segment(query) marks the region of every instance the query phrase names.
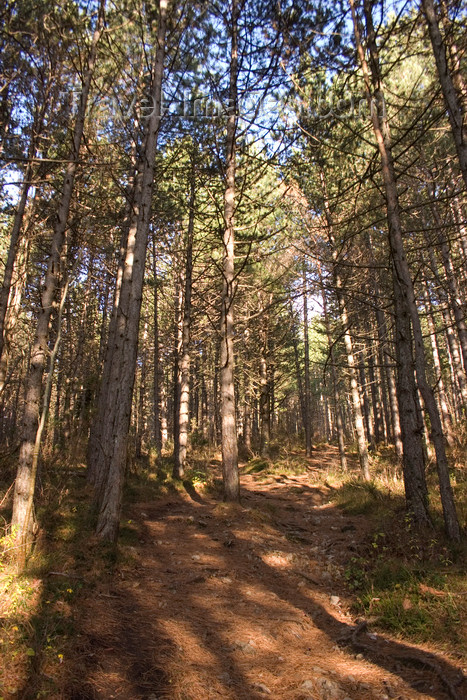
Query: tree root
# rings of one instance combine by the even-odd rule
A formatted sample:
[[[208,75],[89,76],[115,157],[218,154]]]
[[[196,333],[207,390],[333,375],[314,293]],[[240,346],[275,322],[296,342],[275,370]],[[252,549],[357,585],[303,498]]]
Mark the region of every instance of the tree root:
[[[373,642],[370,637],[367,642],[358,637],[362,632],[368,630],[368,621],[359,621],[357,625],[337,640],[337,644],[351,644],[357,651],[368,652],[371,656],[380,655],[391,658],[402,663],[409,663],[429,669],[434,672],[448,692],[452,700],[462,700],[466,697],[463,691],[460,692],[456,689],[467,680],[460,669],[458,669],[459,677],[455,683],[448,677],[434,655],[428,652],[423,651],[417,652],[416,649],[400,645],[400,650],[390,649],[391,642],[380,638]]]

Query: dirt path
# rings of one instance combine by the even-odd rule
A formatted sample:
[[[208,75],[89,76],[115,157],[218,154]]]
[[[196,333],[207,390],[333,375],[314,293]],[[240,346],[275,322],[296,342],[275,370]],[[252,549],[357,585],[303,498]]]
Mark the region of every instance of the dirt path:
[[[356,628],[342,581],[342,570],[356,546],[363,520],[345,516],[329,502],[326,490],[313,484],[312,476],[268,477],[246,475],[242,477],[242,507],[228,506],[209,496],[192,491],[151,503],[134,504],[130,516],[140,536],[134,545],[128,546],[128,564],[120,567],[113,580],[89,594],[83,609],[77,653],[67,692],[69,700],[101,699],[138,700],[209,700],[252,700],[269,697],[279,700],[362,700],[390,698],[405,699],[467,697],[466,684],[454,686],[459,679],[453,666],[429,654]]]

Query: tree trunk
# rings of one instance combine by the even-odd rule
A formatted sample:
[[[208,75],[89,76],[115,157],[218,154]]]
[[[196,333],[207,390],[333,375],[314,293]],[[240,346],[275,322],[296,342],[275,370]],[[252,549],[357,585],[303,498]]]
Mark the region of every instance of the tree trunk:
[[[370,480],[369,461],[368,451],[363,419],[362,406],[357,377],[356,363],[355,362],[352,338],[350,334],[348,314],[344,298],[339,283],[339,277],[337,274],[336,283],[341,318],[344,326],[344,338],[350,382],[352,402],[354,415],[354,423],[361,470],[364,480]]]
[[[370,393],[372,406],[373,426],[373,442],[374,446],[381,442],[382,436],[382,423],[381,402],[380,404],[377,388],[374,364],[373,349],[367,345],[366,352],[368,367],[368,373],[370,388]],[[367,332],[370,333],[369,327],[367,325]]]
[[[22,429],[22,437],[15,488],[12,519],[12,525],[18,545],[18,556],[20,563],[24,561],[31,547],[36,526],[33,504],[35,488],[36,472],[33,466],[35,448],[39,425],[39,409],[43,377],[49,354],[48,346],[50,321],[59,280],[60,260],[65,240],[68,222],[68,217],[84,127],[88,99],[97,53],[97,45],[103,29],[105,0],[101,0],[98,22],[94,33],[77,113],[73,136],[72,151],[68,162],[53,235],[38,317],[35,338],[31,352],[30,366],[27,384],[25,408]]]
[[[20,245],[20,233],[28,229],[28,221],[32,218],[33,203],[28,207],[29,211],[26,213],[29,191],[33,183],[34,169],[32,163],[36,150],[37,137],[42,133],[44,117],[50,106],[48,98],[50,94],[49,88],[36,110],[32,127],[32,133],[28,150],[28,163],[26,167],[20,195],[13,222],[8,252],[5,265],[3,281],[0,290],[0,394],[2,391],[5,379],[8,360],[8,346],[9,336],[16,321],[13,317],[19,310],[23,286],[23,279],[18,284],[14,284],[15,268],[17,272],[21,269],[21,253],[28,249],[28,243],[25,239]],[[6,88],[5,95],[9,92]]]
[[[140,376],[138,396],[137,413],[137,424],[136,435],[135,456],[137,459],[141,459],[143,450],[143,444],[145,432],[145,412],[144,407],[145,391],[147,372],[147,365],[148,351],[147,346],[148,330],[147,309],[146,309],[144,321],[144,326],[142,338],[142,346],[141,359]]]
[[[340,406],[340,400],[337,380],[336,369],[333,357],[333,346],[330,319],[329,318],[327,299],[320,265],[318,264],[319,277],[320,283],[324,321],[328,343],[330,360],[331,376],[333,387],[336,423],[340,462],[342,470],[347,472],[347,461],[345,451],[345,441],[342,417]]]
[[[354,423],[361,470],[364,480],[370,480],[369,461],[367,442],[365,433],[360,393],[357,378],[357,373],[347,307],[343,291],[343,283],[338,264],[338,248],[335,241],[333,217],[329,206],[326,180],[321,170],[320,178],[324,194],[324,208],[326,220],[328,238],[332,248],[332,258],[333,262],[332,273],[341,319],[344,329],[344,343],[346,351],[348,368],[350,380],[351,393],[354,417]]]
[[[400,375],[405,374],[407,379],[410,372],[410,323],[412,327],[415,356],[415,368],[418,386],[430,418],[433,443],[435,448],[439,482],[446,532],[450,539],[460,540],[460,531],[449,476],[449,472],[440,417],[433,392],[426,379],[423,338],[414,291],[413,284],[404,248],[395,172],[392,154],[389,124],[385,112],[384,99],[378,55],[372,17],[372,7],[371,0],[365,0],[364,7],[372,74],[377,108],[371,111],[373,127],[381,159],[382,174],[385,188],[390,247],[394,268],[394,290],[396,306],[396,328]],[[371,105],[371,88],[370,75],[360,39],[358,25],[353,0],[350,0],[352,10],[357,47],[364,75],[368,101]],[[407,367],[402,367],[400,362],[407,362]],[[404,388],[399,380],[399,391]]]
[[[455,443],[452,427],[452,419],[448,407],[443,378],[442,369],[437,340],[435,324],[433,317],[432,305],[428,291],[425,287],[424,296],[426,311],[426,315],[432,350],[433,362],[436,375],[436,384],[438,388],[438,394],[444,430],[449,445],[451,446]]]
[[[448,114],[450,124],[462,174],[467,189],[467,115],[464,100],[456,92],[446,54],[446,47],[440,29],[438,15],[435,7],[434,0],[422,0],[422,6],[425,17],[432,46],[438,74]]]
[[[310,378],[310,364],[309,341],[308,306],[308,290],[306,268],[303,271],[303,311],[304,345],[304,416],[305,438],[306,456],[310,457],[312,453],[312,434],[311,411]]]
[[[260,410],[261,426],[260,451],[262,456],[267,456],[269,453],[269,446],[271,433],[270,416],[270,398],[267,357],[267,337],[264,332],[261,346],[260,363]]]
[[[431,269],[438,283],[438,287],[437,291],[439,299],[441,302],[441,311],[445,327],[447,341],[447,345],[450,356],[453,373],[458,386],[462,405],[465,411],[467,408],[467,378],[462,361],[458,335],[454,330],[454,325],[450,315],[448,295],[444,289],[442,281],[439,277],[433,248],[429,248],[429,252]]]
[[[449,246],[443,233],[442,234],[443,224],[440,215],[436,206],[434,188],[432,184],[427,185],[431,203],[431,209],[436,226],[436,246],[440,253],[443,267],[445,274],[446,286],[449,293],[449,303],[456,325],[462,357],[464,369],[467,370],[467,326],[465,320],[457,277],[452,261]]]
[[[157,36],[157,46],[151,95],[153,108],[147,122],[141,169],[142,175],[138,182],[128,234],[124,269],[116,317],[115,341],[107,354],[104,373],[109,377],[105,405],[100,404],[100,414],[96,417],[98,432],[94,443],[100,447],[89,451],[89,469],[96,474],[98,514],[97,533],[103,540],[116,541],[118,534],[123,484],[125,471],[128,433],[130,421],[138,342],[138,336],[147,243],[150,224],[156,150],[161,114],[161,95],[164,61],[167,12],[167,0],[160,0]]]
[[[223,285],[221,303],[220,393],[220,404],[222,432],[222,457],[224,492],[224,499],[228,501],[240,501],[238,464],[238,453],[234,377],[234,319],[233,306],[235,293],[234,244],[235,231],[234,226],[235,203],[236,143],[237,117],[237,90],[238,46],[237,29],[238,13],[237,0],[232,0],[231,23],[231,42],[230,75],[226,146],[226,183],[224,196]]]
[[[378,342],[384,366],[384,372],[387,384],[388,390],[391,419],[392,436],[398,461],[402,465],[403,455],[403,448],[401,436],[401,431],[399,411],[395,378],[393,369],[394,361],[389,348],[388,335],[386,320],[384,312],[380,305],[381,295],[380,282],[375,270],[372,281],[376,300],[375,308]],[[375,265],[376,262],[374,257],[371,237],[367,236],[366,242],[371,264]]]
[[[31,164],[28,164],[25,173],[21,194],[13,222],[9,248],[5,266],[3,282],[0,291],[0,361],[1,363],[4,346],[7,342],[6,335],[6,318],[10,300],[19,240],[26,208],[29,190],[31,186],[32,168]],[[4,371],[0,377],[0,392],[2,391],[6,372],[6,366]]]
[[[301,419],[304,432],[307,421],[306,416],[305,400],[300,360],[295,315],[292,304],[290,302],[290,311],[291,327],[292,341],[294,353],[294,357],[299,397]]]
[[[375,447],[373,414],[371,412],[368,394],[368,384],[366,376],[364,361],[365,356],[362,350],[362,361],[359,365],[358,369],[360,381],[359,382],[361,392],[362,408],[365,426],[365,431],[367,436],[367,440],[370,446],[370,449],[374,451]]]
[[[195,208],[195,156],[193,152],[190,182],[189,213],[188,227],[186,241],[186,249],[184,297],[181,340],[181,346],[179,356],[179,378],[180,386],[178,399],[179,403],[178,418],[178,438],[177,443],[174,447],[174,463],[173,474],[174,478],[181,479],[184,473],[187,451],[189,424],[190,378],[190,350],[192,290],[194,218]]]
[[[183,282],[181,270],[179,270],[174,285],[174,331],[173,340],[174,344],[173,349],[173,381],[172,385],[173,409],[172,413],[173,423],[173,455],[179,454],[180,430],[180,408],[181,386],[181,375],[180,360],[182,344],[182,338],[183,330],[182,325],[183,303]],[[174,463],[173,473],[172,474],[174,478],[178,478]]]
[[[13,336],[13,331],[19,318],[24,287],[26,282],[29,253],[30,244],[28,238],[24,237],[18,244],[14,265],[13,275],[9,283],[9,296],[7,300],[7,306],[3,326],[3,333],[2,337],[3,341],[2,350],[0,353],[0,396],[5,387],[10,356],[11,344],[11,340]]]
[[[153,270],[154,279],[153,306],[154,340],[153,362],[154,366],[153,389],[153,438],[158,456],[161,454],[162,446],[161,409],[160,365],[159,350],[159,316],[158,299],[159,295],[158,286],[156,244],[155,235],[153,235],[152,242]]]

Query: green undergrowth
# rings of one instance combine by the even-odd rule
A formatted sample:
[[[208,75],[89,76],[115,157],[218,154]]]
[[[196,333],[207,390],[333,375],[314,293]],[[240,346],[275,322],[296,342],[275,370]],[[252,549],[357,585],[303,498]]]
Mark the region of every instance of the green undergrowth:
[[[398,482],[389,483],[378,479],[367,482],[351,476],[336,488],[332,486],[332,482],[328,481],[328,484],[334,492],[333,499],[344,511],[352,515],[371,515],[374,519],[379,520],[392,513],[405,511],[405,506],[402,483]]]
[[[467,618],[467,550],[465,539],[460,545],[447,542],[443,532],[439,498],[436,493],[434,477],[429,477],[431,511],[434,525],[432,529],[421,531],[415,527],[405,508],[402,481],[378,477],[370,483],[354,478],[343,478],[340,485],[333,487],[332,498],[347,514],[364,518],[364,530],[367,534],[360,538],[356,552],[348,562],[344,574],[348,587],[355,594],[354,612],[369,619],[374,627],[411,641],[436,643],[459,658],[465,659],[467,654],[467,631],[462,621]],[[453,482],[458,505],[464,493],[463,481]],[[459,512],[461,523],[465,527],[465,514],[462,505]]]
[[[266,476],[270,474],[277,475],[301,475],[307,473],[307,466],[302,456],[280,456],[273,460],[268,457],[255,456],[251,458],[243,468],[241,473],[248,474],[260,474]]]

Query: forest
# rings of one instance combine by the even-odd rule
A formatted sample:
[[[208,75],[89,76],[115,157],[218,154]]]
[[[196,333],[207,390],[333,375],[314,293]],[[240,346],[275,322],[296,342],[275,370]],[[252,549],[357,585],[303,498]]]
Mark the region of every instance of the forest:
[[[3,593],[0,698],[261,698],[462,698],[467,690],[465,608],[467,499],[467,7],[462,0],[213,0],[3,0],[0,13],[0,587]],[[287,632],[276,645],[297,655],[280,682],[273,672],[272,631],[259,643],[247,627],[260,611],[282,620],[306,614],[309,628]],[[253,576],[283,602],[273,614],[259,598],[229,642],[218,631],[248,598],[242,588]],[[180,594],[178,603],[130,599],[124,584],[130,577],[148,596],[154,580]],[[158,619],[159,659],[149,658],[150,640],[137,630],[133,619]],[[298,637],[319,634],[309,647],[324,645],[311,678]],[[320,579],[304,552],[334,557]],[[204,587],[205,610],[194,593],[183,594],[181,580]],[[285,577],[298,576],[321,611],[308,613],[305,589]],[[341,679],[331,678],[332,654],[342,659]],[[261,563],[243,571],[242,547]],[[371,622],[390,635],[383,639],[366,629]],[[294,688],[292,681],[297,668],[306,674]],[[229,594],[215,593],[215,584],[233,588]],[[434,643],[437,655],[415,645]],[[201,537],[212,538],[200,558]],[[397,672],[402,657],[411,668]],[[91,668],[89,654],[101,660]]]

